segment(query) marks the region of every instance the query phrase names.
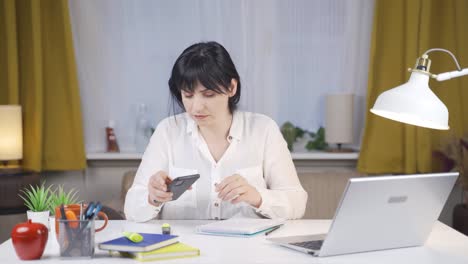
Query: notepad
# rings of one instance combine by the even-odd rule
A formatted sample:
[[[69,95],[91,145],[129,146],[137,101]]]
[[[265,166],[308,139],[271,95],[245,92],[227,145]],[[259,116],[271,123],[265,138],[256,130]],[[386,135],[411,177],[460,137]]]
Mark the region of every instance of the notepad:
[[[194,257],[200,255],[200,249],[196,248],[180,242],[168,246],[151,251],[145,252],[120,252],[120,255],[124,257],[132,258],[139,261],[145,261],[164,260],[178,258]]]
[[[218,221],[211,223],[203,225],[197,226],[196,231],[201,234],[213,235],[232,236],[245,236],[243,237],[253,236],[260,233],[265,232],[277,226],[285,223],[285,219],[263,219],[241,218],[233,218],[231,219]]]
[[[110,250],[132,252],[143,252],[152,250],[160,248],[178,242],[178,236],[158,234],[140,233],[143,237],[143,241],[136,243],[131,241],[125,237],[121,237],[98,244],[99,249],[106,250]]]

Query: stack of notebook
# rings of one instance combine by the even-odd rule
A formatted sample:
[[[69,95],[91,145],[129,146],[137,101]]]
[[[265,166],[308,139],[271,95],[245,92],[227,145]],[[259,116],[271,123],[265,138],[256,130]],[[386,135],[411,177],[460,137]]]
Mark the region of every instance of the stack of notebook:
[[[201,255],[199,249],[193,247],[183,243],[178,242],[178,237],[171,235],[140,233],[143,237],[142,242],[133,242],[124,236],[98,244],[98,247],[103,250],[108,250],[113,253],[118,252],[121,256],[135,259],[141,261],[146,261],[161,260],[177,258],[192,257]]]

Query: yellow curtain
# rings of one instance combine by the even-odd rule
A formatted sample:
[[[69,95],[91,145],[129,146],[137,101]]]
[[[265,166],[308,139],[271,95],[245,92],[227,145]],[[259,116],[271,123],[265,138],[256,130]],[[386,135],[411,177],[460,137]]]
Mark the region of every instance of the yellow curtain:
[[[78,84],[69,13],[67,0],[1,0],[0,5],[0,104],[22,104],[23,114],[24,155],[22,163],[23,168],[36,171],[49,170],[73,170],[84,169],[86,165]]]
[[[367,102],[366,122],[358,166],[358,170],[365,173],[405,173],[428,172],[432,171],[432,151],[442,146],[454,138],[464,136],[468,130],[468,104],[463,102],[468,102],[468,76],[442,82],[431,79],[429,85],[436,94],[446,105],[449,111],[449,131],[439,131],[407,125],[382,118],[374,115],[368,111],[373,105],[378,95],[386,90],[397,86],[407,81],[410,74],[406,68],[413,68],[417,58],[430,48],[444,48],[453,52],[463,68],[468,67],[468,32],[465,28],[468,23],[468,1],[462,0],[448,0],[444,1],[436,0],[376,0],[370,59]],[[449,55],[441,52],[435,52],[428,54],[433,63],[430,71],[434,74],[456,70],[456,66]]]

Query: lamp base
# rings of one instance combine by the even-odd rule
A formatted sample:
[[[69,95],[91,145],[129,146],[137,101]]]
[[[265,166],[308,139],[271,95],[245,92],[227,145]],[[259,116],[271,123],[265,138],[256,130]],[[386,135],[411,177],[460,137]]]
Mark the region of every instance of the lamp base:
[[[0,175],[14,175],[24,173],[24,170],[17,164],[13,165],[9,165],[8,162],[9,161],[2,161],[2,165],[0,165]]]
[[[325,150],[326,152],[337,153],[351,153],[356,152],[356,150],[349,148],[329,148]]]
[[[337,143],[335,148],[330,147],[324,150],[327,152],[338,153],[349,153],[356,152],[356,150],[349,148],[342,148],[342,144],[341,143]]]

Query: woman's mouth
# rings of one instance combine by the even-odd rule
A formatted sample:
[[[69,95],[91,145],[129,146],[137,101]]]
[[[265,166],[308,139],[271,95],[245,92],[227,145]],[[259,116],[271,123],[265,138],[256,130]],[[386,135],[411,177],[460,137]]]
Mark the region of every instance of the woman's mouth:
[[[207,117],[209,116],[207,115],[194,115],[194,118],[198,120],[202,120],[206,118]]]

